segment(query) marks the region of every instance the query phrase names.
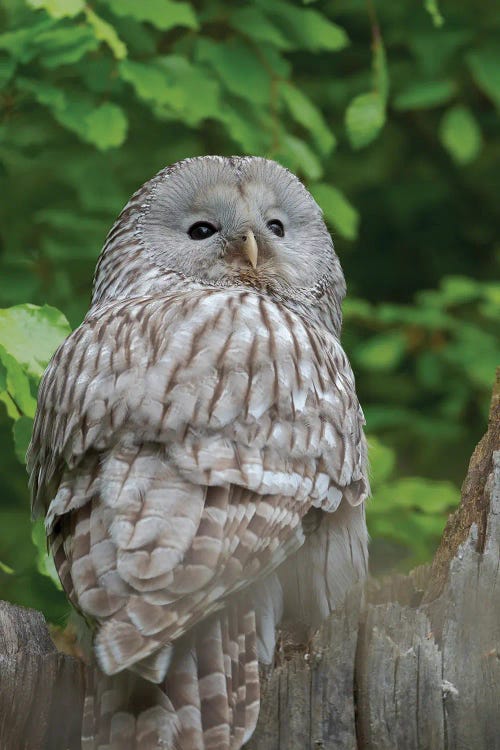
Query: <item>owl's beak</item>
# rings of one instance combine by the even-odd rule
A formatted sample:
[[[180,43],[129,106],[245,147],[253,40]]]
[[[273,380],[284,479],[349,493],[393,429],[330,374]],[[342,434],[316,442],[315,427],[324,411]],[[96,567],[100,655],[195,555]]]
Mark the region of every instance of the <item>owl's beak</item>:
[[[250,229],[242,238],[242,249],[249,261],[253,269],[255,269],[257,265],[258,255],[258,248],[256,240],[253,233]]]

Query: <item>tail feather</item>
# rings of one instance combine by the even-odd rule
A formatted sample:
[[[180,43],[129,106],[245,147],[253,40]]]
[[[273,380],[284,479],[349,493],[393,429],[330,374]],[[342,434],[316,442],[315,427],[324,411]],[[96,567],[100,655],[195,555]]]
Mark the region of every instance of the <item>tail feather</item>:
[[[103,674],[95,665],[88,673],[82,725],[82,750],[155,750],[160,747],[166,750],[178,750],[179,720],[169,698],[161,688],[132,673],[127,672],[109,677]]]
[[[106,676],[96,666],[89,671],[82,730],[82,750],[204,750],[238,750],[255,729],[259,708],[259,686],[255,616],[253,609],[240,599],[203,622],[190,634],[175,644],[172,660],[165,680],[159,685],[146,680],[139,674],[128,670],[116,675]]]

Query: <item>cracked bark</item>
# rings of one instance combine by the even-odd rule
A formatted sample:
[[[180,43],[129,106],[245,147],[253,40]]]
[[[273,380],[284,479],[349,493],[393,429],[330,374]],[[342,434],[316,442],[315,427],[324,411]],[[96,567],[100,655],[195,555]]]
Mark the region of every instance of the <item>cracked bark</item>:
[[[383,581],[369,581],[363,591],[356,589],[350,593],[343,609],[332,614],[314,637],[307,651],[297,651],[262,681],[262,705],[257,730],[245,750],[500,750],[500,383],[497,375],[487,432],[473,454],[463,487],[461,506],[449,520],[432,565],[416,569],[407,576],[395,575]],[[41,613],[0,602],[0,749],[5,750],[78,750],[83,692],[84,664],[55,650]]]

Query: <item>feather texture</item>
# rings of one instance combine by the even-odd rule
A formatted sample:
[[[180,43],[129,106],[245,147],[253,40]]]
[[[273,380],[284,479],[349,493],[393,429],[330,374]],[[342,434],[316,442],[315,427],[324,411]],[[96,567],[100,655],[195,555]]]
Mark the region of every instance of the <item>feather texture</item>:
[[[315,625],[341,601],[347,587],[366,570],[366,533],[363,505],[368,493],[363,417],[356,395],[353,374],[339,340],[339,302],[322,275],[309,293],[276,287],[270,259],[261,278],[217,283],[158,268],[157,248],[147,250],[147,221],[165,188],[190,165],[161,173],[135,195],[110,234],[97,270],[94,303],[83,323],[58,349],[43,379],[29,457],[34,512],[45,513],[47,533],[60,578],[71,601],[92,628],[98,666],[85,703],[84,747],[179,748],[185,750],[240,748],[253,731],[258,713],[258,661],[271,662],[276,628],[282,616],[307,618]],[[215,185],[231,169],[240,177],[249,164],[223,161],[216,164]],[[343,282],[334,254],[324,264],[342,293]],[[298,207],[306,194],[302,185],[294,199]],[[311,516],[320,520],[312,534],[307,529]],[[274,264],[287,277],[284,259]],[[314,229],[320,216],[315,207],[311,222]],[[255,228],[260,248],[269,248]]]

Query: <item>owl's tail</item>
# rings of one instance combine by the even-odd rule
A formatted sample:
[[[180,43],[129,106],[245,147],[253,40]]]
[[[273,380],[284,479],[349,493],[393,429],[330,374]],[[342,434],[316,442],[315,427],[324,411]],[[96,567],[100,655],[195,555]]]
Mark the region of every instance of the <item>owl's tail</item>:
[[[165,681],[159,686],[129,671],[107,677],[96,667],[90,670],[85,700],[82,730],[82,750],[234,750],[239,750],[252,734],[256,724],[259,708],[259,685],[255,617],[253,610],[238,600],[197,626],[194,631],[176,643],[173,658]]]

